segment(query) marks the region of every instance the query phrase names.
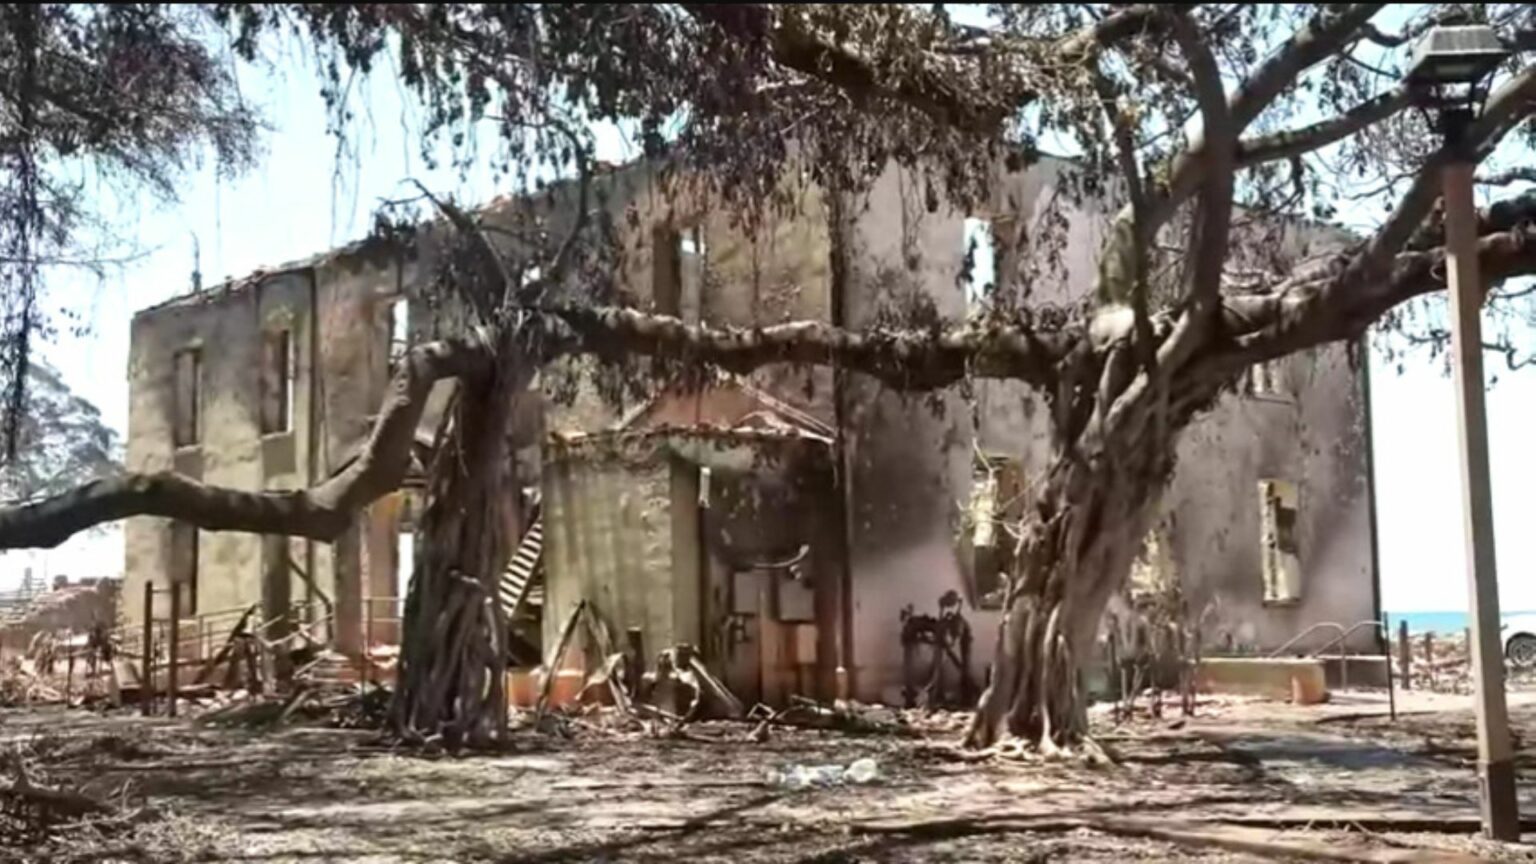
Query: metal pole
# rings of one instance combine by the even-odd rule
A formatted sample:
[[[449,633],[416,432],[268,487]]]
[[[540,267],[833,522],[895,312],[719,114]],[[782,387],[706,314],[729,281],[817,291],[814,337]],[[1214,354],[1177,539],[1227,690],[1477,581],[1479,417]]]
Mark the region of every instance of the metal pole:
[[[1429,680],[1430,690],[1437,689],[1437,680],[1433,646],[1433,632],[1426,632],[1423,637],[1423,647],[1424,661]]]
[[[1391,632],[1386,626],[1382,606],[1378,507],[1374,445],[1374,427],[1370,363],[1371,353],[1369,331],[1361,335],[1358,344],[1358,353],[1360,360],[1360,381],[1364,420],[1365,464],[1369,505],[1368,509],[1370,542],[1373,615],[1384,624],[1376,630],[1378,650],[1383,656],[1389,655]]]
[[[363,683],[365,687],[372,685],[372,672],[371,649],[373,642],[373,633],[374,599],[371,595],[363,600],[364,614],[364,632],[363,649],[361,653]]]
[[[1404,619],[1399,621],[1398,632],[1399,675],[1404,690],[1411,690],[1411,667],[1412,663],[1408,622]]]
[[[181,588],[184,583],[173,581],[170,588],[170,614],[168,642],[168,667],[167,672],[168,716],[177,717],[178,670],[180,655],[180,632],[179,628],[181,612]]]
[[[152,712],[154,684],[153,661],[153,601],[154,589],[152,581],[146,580],[144,587],[143,608],[143,626],[141,652],[142,656],[142,667],[140,701],[143,716],[150,716]]]
[[[1395,694],[1393,667],[1389,652],[1384,651],[1385,666],[1389,701],[1389,716],[1391,721],[1395,723],[1396,719]],[[1387,617],[1383,615],[1376,635],[1379,643],[1384,646],[1390,646],[1390,627]]]
[[[1470,594],[1471,652],[1475,685],[1482,823],[1485,834],[1494,839],[1518,841],[1520,830],[1504,682],[1487,436],[1480,314],[1484,292],[1478,269],[1476,225],[1473,192],[1474,162],[1456,158],[1442,170],[1448,274],[1463,498],[1463,514]]]

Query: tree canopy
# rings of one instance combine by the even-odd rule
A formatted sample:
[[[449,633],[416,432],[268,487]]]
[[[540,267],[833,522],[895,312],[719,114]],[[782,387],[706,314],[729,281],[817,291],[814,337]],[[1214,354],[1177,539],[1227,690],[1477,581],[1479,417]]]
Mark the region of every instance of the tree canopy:
[[[28,408],[19,425],[16,457],[0,469],[0,498],[9,505],[59,494],[85,482],[113,475],[121,470],[121,443],[116,431],[105,424],[96,406],[72,391],[56,370],[45,362],[35,361],[29,364]]]
[[[88,136],[61,119],[28,137],[18,165],[47,163],[38,155],[86,153],[165,190],[189,149],[207,141],[234,165],[246,161],[253,121],[233,100],[202,23],[216,24],[237,56],[258,61],[271,40],[305,39],[321,60],[322,86],[342,133],[349,118],[348,81],[390,67],[429,110],[425,141],[449,141],[459,160],[498,159],[515,183],[534,188],[552,174],[587,180],[593,168],[592,123],[633,123],[649,155],[704,179],[752,226],[752,214],[779,205],[786,165],[838,194],[857,193],[894,161],[924,176],[930,207],[974,204],[1002,170],[1025,170],[1048,143],[1076,149],[1067,189],[1116,201],[1093,296],[1076,311],[1034,302],[1027,278],[1002,287],[987,319],[853,334],[813,321],[736,333],[692,330],[664,318],[613,306],[590,269],[568,290],[580,246],[605,242],[588,219],[559,236],[535,215],[514,268],[481,242],[473,217],[433,197],[460,231],[463,256],[450,257],[449,289],[465,293],[486,327],[537,326],[544,353],[595,348],[674,355],[685,344],[695,360],[744,371],[771,362],[838,362],[904,388],[942,388],[972,374],[1024,379],[1054,401],[1055,440],[1119,447],[1145,447],[1143,424],[1118,425],[1154,394],[1161,412],[1191,416],[1249,364],[1324,343],[1353,339],[1378,320],[1399,323],[1406,302],[1444,287],[1436,169],[1456,154],[1436,143],[1420,90],[1401,79],[1408,46],[1431,25],[1448,19],[1489,21],[1515,49],[1467,134],[1471,157],[1491,164],[1535,140],[1532,10],[1523,4],[1418,7],[1391,33],[1376,24],[1387,4],[992,6],[986,28],[957,23],[943,6],[848,6],[215,4],[184,12],[150,6],[132,12],[55,10],[44,17],[63,43],[106,63],[117,38],[180,61],[156,66],[161,90],[184,87],[180,101],[97,116]],[[1338,254],[1292,267],[1266,262],[1257,222],[1324,219],[1360,183],[1375,184],[1386,215],[1377,230]],[[1525,192],[1487,209],[1479,229],[1483,271],[1493,286],[1536,270],[1531,231],[1536,194]],[[1093,331],[1094,309],[1107,303],[1132,307],[1135,332]],[[1048,258],[1061,242],[1047,229],[1027,240],[1024,257]],[[499,152],[480,149],[476,130],[490,123],[499,134]],[[228,529],[248,521],[207,510],[203,517]],[[26,33],[33,15],[16,7],[7,20]],[[1505,164],[1490,183],[1520,178],[1523,166]],[[177,110],[198,121],[172,130],[164,120]],[[125,504],[85,519],[119,518],[137,505]],[[329,535],[324,519],[294,532]],[[462,372],[458,359],[433,363],[447,374]],[[1136,434],[1110,446],[1105,436],[1124,428]],[[6,98],[23,107],[37,100],[20,90]]]
[[[205,9],[167,4],[54,4],[0,4],[0,389],[0,435],[7,459],[15,456],[25,412],[34,338],[51,327],[40,301],[48,272],[61,267],[96,267],[102,262],[99,251],[112,233],[88,191],[91,179],[133,194],[144,191],[171,200],[186,169],[210,151],[222,169],[242,170],[254,162],[258,120],[241,102],[229,68],[210,39],[214,32]]]

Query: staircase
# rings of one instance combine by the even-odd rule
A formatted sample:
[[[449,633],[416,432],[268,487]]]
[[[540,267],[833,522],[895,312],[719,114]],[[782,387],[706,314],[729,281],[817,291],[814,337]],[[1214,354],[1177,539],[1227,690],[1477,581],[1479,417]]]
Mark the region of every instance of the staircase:
[[[505,621],[514,621],[517,612],[529,601],[541,582],[542,544],[543,540],[542,513],[537,511],[534,520],[523,537],[502,576],[498,592]]]
[[[342,654],[331,650],[324,650],[309,665],[298,670],[295,677],[313,687],[334,688],[354,687],[361,682],[360,671],[355,663]]]

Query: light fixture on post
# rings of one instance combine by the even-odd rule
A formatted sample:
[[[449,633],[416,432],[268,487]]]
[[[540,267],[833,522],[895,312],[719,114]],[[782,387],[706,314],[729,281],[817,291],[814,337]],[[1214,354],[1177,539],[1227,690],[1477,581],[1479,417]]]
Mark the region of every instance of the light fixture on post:
[[[1482,355],[1481,308],[1485,294],[1478,266],[1477,218],[1473,198],[1473,180],[1479,154],[1466,133],[1481,108],[1492,74],[1511,54],[1490,26],[1439,26],[1428,31],[1414,50],[1408,83],[1425,88],[1424,107],[1437,112],[1446,155],[1441,170],[1445,242],[1457,408],[1470,605],[1471,655],[1475,683],[1481,818],[1484,832],[1493,839],[1519,841],[1520,825],[1505,690],[1493,524]]]
[[[1437,26],[1426,32],[1413,50],[1407,81],[1428,90],[1429,98],[1420,104],[1439,111],[1440,130],[1447,144],[1454,148],[1461,146],[1461,135],[1482,103],[1491,75],[1511,54],[1492,28],[1485,25]]]

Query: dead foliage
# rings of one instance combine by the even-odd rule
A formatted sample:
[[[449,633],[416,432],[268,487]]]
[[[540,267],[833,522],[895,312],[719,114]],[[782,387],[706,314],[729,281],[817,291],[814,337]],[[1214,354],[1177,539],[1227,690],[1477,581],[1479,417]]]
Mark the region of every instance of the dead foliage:
[[[60,758],[65,747],[57,739],[35,737],[13,744],[0,759],[0,833],[0,845],[16,847],[36,846],[57,838],[85,833],[106,837],[126,831],[154,813],[143,806],[132,803],[128,784],[103,793],[52,781],[45,767],[47,760]]]
[[[302,686],[285,693],[253,693],[242,691],[226,694],[220,693],[198,706],[203,709],[197,715],[198,723],[211,726],[268,729],[288,725],[314,725],[350,729],[383,729],[387,722],[392,689],[380,683],[348,686]]]

